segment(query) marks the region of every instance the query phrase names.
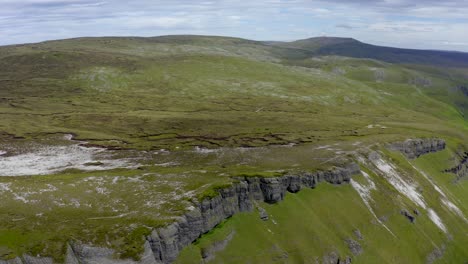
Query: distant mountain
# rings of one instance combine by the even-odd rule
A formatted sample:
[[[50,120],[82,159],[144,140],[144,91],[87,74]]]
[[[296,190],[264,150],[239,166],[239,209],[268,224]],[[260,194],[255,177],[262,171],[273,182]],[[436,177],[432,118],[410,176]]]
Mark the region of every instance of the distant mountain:
[[[289,42],[272,42],[275,44],[283,47],[296,48],[302,49],[315,52],[319,50],[324,47],[327,47],[335,45],[342,44],[358,43],[360,42],[352,38],[325,37],[315,37],[311,38],[299,40]]]
[[[367,44],[351,38],[321,37],[317,37],[289,42],[267,42],[271,45],[280,46],[286,48],[294,48],[312,52],[316,55],[333,55],[357,58],[366,58],[379,60],[392,63],[419,64],[423,64],[454,67],[464,67],[468,66],[468,53],[449,51],[421,50],[385,47]]]

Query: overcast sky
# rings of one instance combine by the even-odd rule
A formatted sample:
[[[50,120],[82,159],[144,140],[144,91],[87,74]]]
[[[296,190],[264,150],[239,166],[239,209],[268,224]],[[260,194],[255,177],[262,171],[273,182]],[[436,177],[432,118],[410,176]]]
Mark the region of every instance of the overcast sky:
[[[0,0],[0,45],[34,42],[46,40],[86,36],[151,36],[175,34],[196,34],[233,36],[258,40],[293,40],[317,36],[332,36],[351,37],[374,44],[410,48],[455,50],[468,51],[468,0],[281,0],[217,0],[207,1],[185,0]]]

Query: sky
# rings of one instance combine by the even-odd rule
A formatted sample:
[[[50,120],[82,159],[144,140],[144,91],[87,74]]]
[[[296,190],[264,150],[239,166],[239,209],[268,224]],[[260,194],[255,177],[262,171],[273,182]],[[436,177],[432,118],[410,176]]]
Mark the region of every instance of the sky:
[[[408,48],[468,51],[468,0],[281,0],[213,0],[209,1],[183,0],[0,0],[0,45],[37,42],[47,40],[89,36],[150,36],[188,34],[230,36],[258,40],[269,40],[288,41],[320,36],[352,37],[364,42],[379,45]]]

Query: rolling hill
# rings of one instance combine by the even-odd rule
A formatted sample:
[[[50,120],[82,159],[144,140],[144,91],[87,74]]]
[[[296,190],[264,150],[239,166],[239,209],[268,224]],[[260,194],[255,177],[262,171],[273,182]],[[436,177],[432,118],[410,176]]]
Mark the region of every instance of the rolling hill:
[[[351,39],[333,38],[314,38],[292,42],[263,42],[225,37],[184,35],[180,36],[79,38],[0,47],[0,248],[0,263],[338,263],[462,263],[468,261],[468,252],[464,247],[468,242],[468,190],[466,154],[468,150],[468,54],[451,52],[407,50],[374,46]]]
[[[273,45],[289,48],[295,48],[311,52],[315,55],[319,55],[323,56],[330,55],[358,58],[374,59],[391,63],[406,64],[422,64],[446,67],[467,67],[468,53],[449,51],[419,50],[385,47],[367,44],[351,38],[317,37],[290,42],[274,42]]]

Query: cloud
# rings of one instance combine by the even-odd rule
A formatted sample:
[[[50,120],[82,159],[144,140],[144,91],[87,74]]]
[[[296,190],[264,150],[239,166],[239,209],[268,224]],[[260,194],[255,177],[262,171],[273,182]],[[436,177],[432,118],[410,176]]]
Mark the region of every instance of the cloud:
[[[443,26],[439,24],[435,23],[420,22],[402,21],[396,22],[382,22],[369,25],[368,29],[379,32],[415,32],[413,33],[436,32],[442,30]]]
[[[161,28],[166,29],[177,28],[187,26],[193,26],[193,23],[189,23],[191,19],[184,17],[175,17],[165,16],[167,17],[161,16],[163,17],[135,17],[129,20],[129,22],[124,26],[138,29],[151,28]]]
[[[445,45],[454,46],[468,46],[468,42],[450,42],[446,41],[442,43]]]
[[[343,29],[348,29],[348,30],[357,28],[359,27],[348,24],[342,23],[344,24],[339,24],[335,25],[335,27]]]

